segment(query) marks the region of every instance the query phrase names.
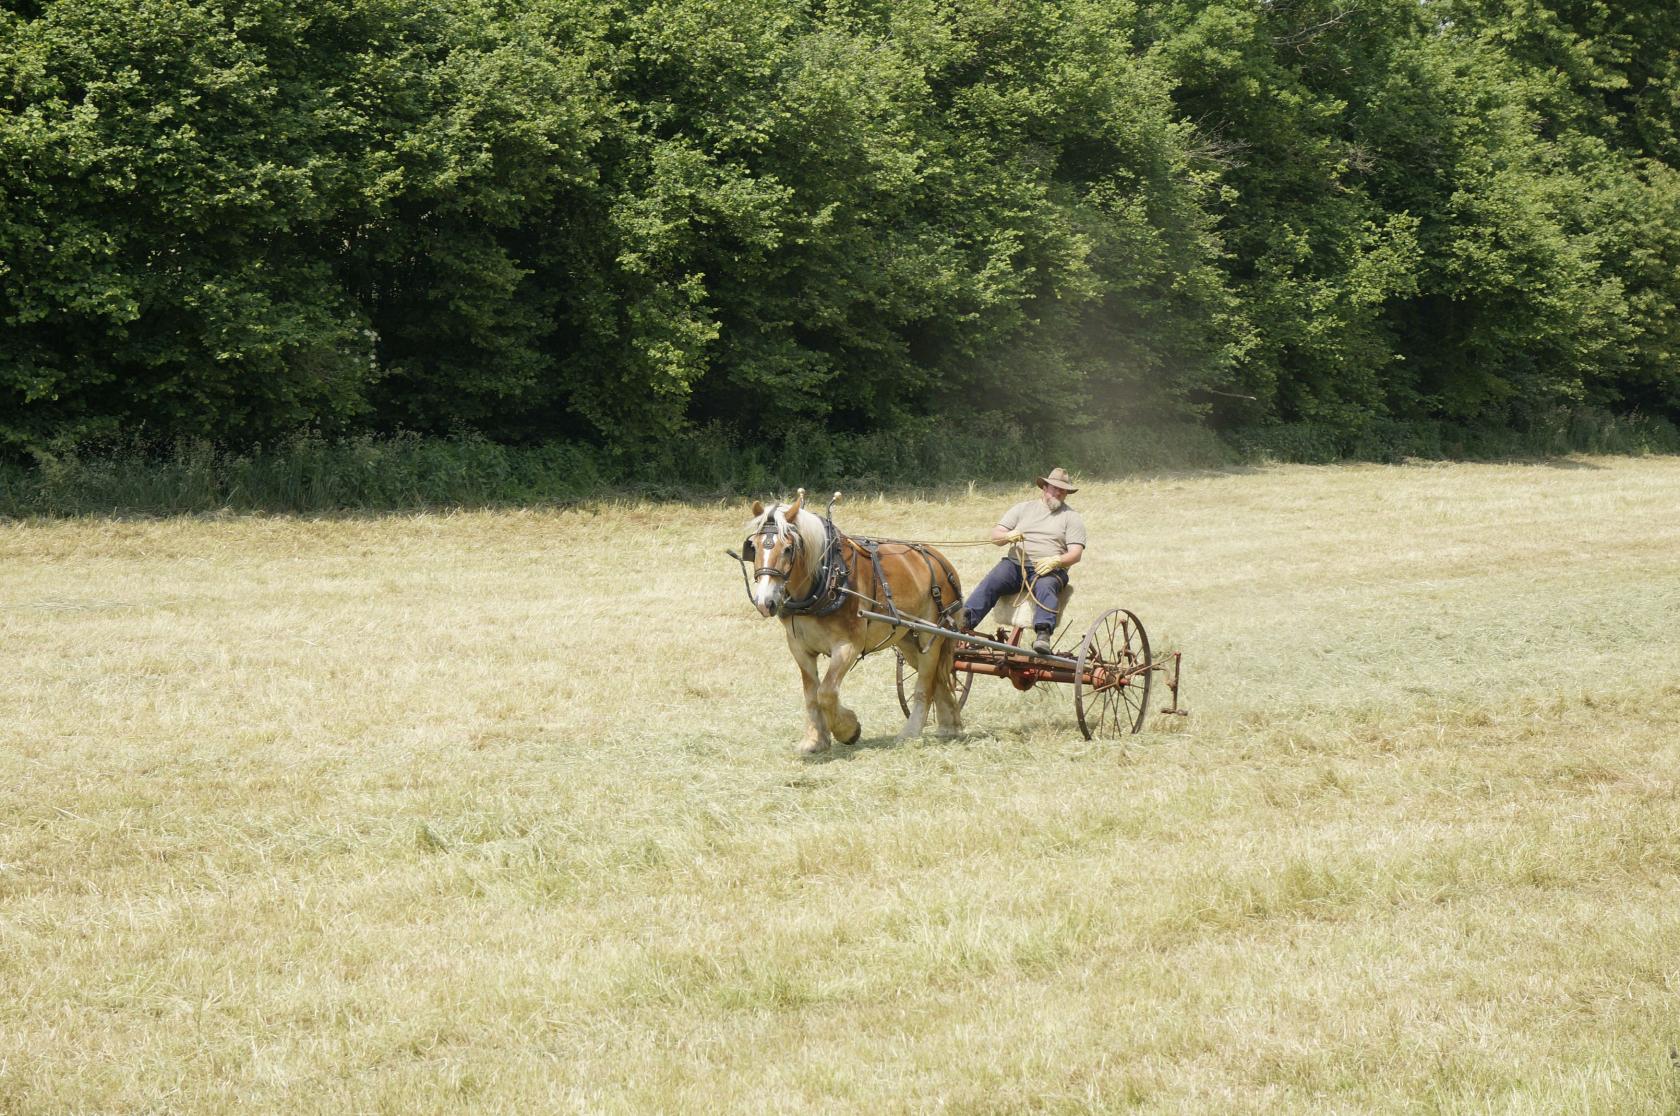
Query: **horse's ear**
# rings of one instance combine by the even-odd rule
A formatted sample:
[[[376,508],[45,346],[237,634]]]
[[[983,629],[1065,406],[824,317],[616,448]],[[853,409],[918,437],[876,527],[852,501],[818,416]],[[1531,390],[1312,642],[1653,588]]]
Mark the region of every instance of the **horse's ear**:
[[[761,501],[755,500],[752,505],[751,512],[754,517],[762,516],[764,512],[764,506]]]
[[[805,498],[805,490],[800,488],[795,500],[786,513],[786,517],[790,522],[796,519],[802,509]]]

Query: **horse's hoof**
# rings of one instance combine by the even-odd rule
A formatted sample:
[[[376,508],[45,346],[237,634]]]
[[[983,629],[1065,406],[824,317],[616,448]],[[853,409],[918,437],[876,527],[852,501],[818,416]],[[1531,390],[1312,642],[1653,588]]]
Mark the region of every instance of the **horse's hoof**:
[[[844,746],[851,746],[856,744],[861,737],[862,731],[861,722],[857,722],[853,734],[847,739],[840,742]]]
[[[819,754],[827,750],[830,746],[828,740],[807,740],[802,742],[799,747],[799,752],[804,755],[812,755]]]

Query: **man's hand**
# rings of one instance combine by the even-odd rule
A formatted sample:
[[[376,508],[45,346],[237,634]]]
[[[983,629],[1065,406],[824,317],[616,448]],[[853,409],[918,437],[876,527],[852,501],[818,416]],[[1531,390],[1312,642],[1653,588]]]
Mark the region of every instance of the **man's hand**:
[[[1044,576],[1064,566],[1064,556],[1057,555],[1037,559],[1034,564],[1035,572],[1038,576]]]
[[[1005,541],[1010,544],[1017,544],[1023,542],[1026,536],[1021,530],[1014,530],[1005,537]]]
[[[1023,531],[1007,528],[999,524],[993,528],[990,538],[994,545],[1001,546],[1016,544],[1025,539]]]

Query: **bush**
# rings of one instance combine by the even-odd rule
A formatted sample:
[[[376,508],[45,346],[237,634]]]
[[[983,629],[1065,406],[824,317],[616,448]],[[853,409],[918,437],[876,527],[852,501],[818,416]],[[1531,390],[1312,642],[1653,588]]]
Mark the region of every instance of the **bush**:
[[[1001,424],[957,432],[929,420],[891,433],[842,434],[813,427],[797,430],[781,444],[733,445],[718,429],[694,431],[670,440],[653,453],[632,458],[572,442],[510,447],[473,436],[446,438],[411,435],[330,440],[310,435],[247,451],[226,450],[204,440],[182,441],[167,445],[92,443],[37,454],[33,465],[0,464],[0,515],[171,514],[229,511],[303,514],[568,503],[627,493],[652,498],[707,498],[786,493],[801,485],[814,492],[867,488],[917,488],[976,481],[1016,481],[1059,463],[1091,479],[1155,469],[1220,465],[1234,459],[1231,450],[1201,426],[1179,425],[1082,431],[1048,443]]]
[[[1617,415],[1594,407],[1543,414],[1519,429],[1474,426],[1438,421],[1372,420],[1353,430],[1312,423],[1278,424],[1232,431],[1227,436],[1236,453],[1244,460],[1319,464],[1345,460],[1397,463],[1408,458],[1477,460],[1542,457],[1570,453],[1621,454],[1680,453],[1680,430],[1664,418],[1639,414]]]

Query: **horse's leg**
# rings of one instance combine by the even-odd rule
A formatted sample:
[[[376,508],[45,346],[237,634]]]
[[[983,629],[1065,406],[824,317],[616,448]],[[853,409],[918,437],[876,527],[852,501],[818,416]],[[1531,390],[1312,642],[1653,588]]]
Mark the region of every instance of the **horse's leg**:
[[[817,699],[824,720],[834,739],[845,745],[855,744],[861,735],[861,725],[856,715],[839,701],[839,688],[846,674],[859,658],[858,650],[847,642],[837,646],[831,651],[829,668],[818,691]]]
[[[899,649],[916,672],[916,682],[911,696],[909,716],[898,737],[901,742],[919,736],[925,728],[930,694],[927,670],[929,664],[935,657],[932,651],[924,652],[916,645],[913,636],[907,636],[900,645]]]
[[[816,655],[793,643],[790,637],[790,648],[800,671],[804,698],[807,727],[805,735],[799,746],[799,751],[804,754],[815,754],[827,750],[830,745],[830,736],[825,724],[819,700],[818,666]]]
[[[922,718],[915,726],[917,735],[925,729],[926,714],[930,708],[937,712],[940,727],[939,736],[951,735],[951,724],[955,713],[949,694],[949,681],[950,657],[947,651],[949,640],[937,637],[927,651],[921,653],[917,668],[917,694],[915,708],[921,710]],[[906,724],[906,733],[912,726]]]
[[[936,660],[930,666],[933,676],[933,698],[940,727],[938,736],[954,736],[962,733],[961,712],[956,700],[952,672],[956,648],[955,640],[940,638],[937,652],[930,652],[930,657]]]

